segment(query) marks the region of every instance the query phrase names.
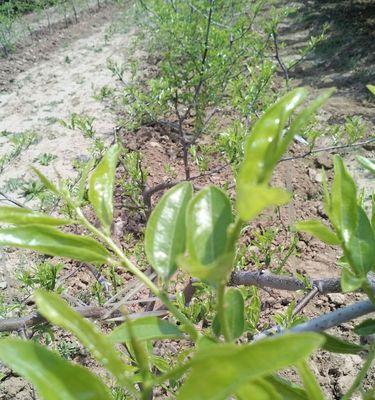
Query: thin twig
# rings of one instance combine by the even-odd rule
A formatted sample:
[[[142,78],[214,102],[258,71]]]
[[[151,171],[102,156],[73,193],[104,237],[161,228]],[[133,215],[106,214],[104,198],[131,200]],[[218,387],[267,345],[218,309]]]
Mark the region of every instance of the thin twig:
[[[357,147],[359,147],[375,142],[375,138],[372,138],[367,140],[355,143],[343,145],[333,146],[314,149],[302,154],[283,158],[280,159],[279,162],[283,162],[292,160],[305,158],[313,154],[319,153],[322,152],[326,152],[343,149]]]
[[[23,208],[31,210],[31,209],[24,204],[13,198],[1,191],[0,190],[0,194],[4,199],[5,200],[21,208]]]

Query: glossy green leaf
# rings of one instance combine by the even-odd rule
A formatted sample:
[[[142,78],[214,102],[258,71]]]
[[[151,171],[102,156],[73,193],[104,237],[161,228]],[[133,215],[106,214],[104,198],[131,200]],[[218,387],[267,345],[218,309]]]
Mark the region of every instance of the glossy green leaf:
[[[304,333],[299,335],[288,334],[281,336],[262,340],[253,344],[238,346],[231,344],[219,344],[197,354],[192,360],[192,367],[190,373],[177,396],[177,400],[207,400],[218,400],[225,399],[236,392],[239,387],[247,382],[263,377],[273,372],[304,359],[321,345],[324,340],[322,336],[312,333]]]
[[[61,225],[65,225],[74,223],[74,221],[67,219],[57,218],[51,217],[45,214],[22,208],[5,206],[0,206],[0,222],[12,224],[16,225],[35,224],[57,226]]]
[[[326,340],[323,345],[322,348],[323,349],[330,352],[344,354],[357,354],[362,351],[366,349],[364,346],[355,344],[356,343],[351,343],[325,333],[323,333],[323,337],[324,336]]]
[[[180,256],[178,260],[179,267],[186,272],[192,277],[197,278],[215,287],[221,282],[227,281],[228,276],[233,267],[234,257],[234,253],[228,253],[221,256],[211,264],[202,265],[202,264],[188,255]]]
[[[80,366],[71,363],[63,359],[55,353],[41,346],[33,341],[28,341],[12,338],[8,338],[0,340],[0,360],[6,364],[18,374],[25,378],[34,385],[39,394],[42,399],[47,400],[108,400],[113,399],[105,385],[93,374],[88,370]]]
[[[368,84],[367,86],[366,86],[369,91],[374,95],[375,95],[375,85]]]
[[[375,334],[375,319],[367,319],[356,326],[355,325],[354,330],[358,335],[362,336],[365,336]]]
[[[283,400],[282,396],[278,394],[277,390],[273,386],[273,385],[266,380],[261,378],[256,380],[249,382],[241,386],[236,392],[236,396],[238,400]]]
[[[135,336],[139,340],[156,340],[172,338],[179,338],[183,336],[180,330],[176,326],[165,320],[151,316],[139,318],[132,321],[132,330]],[[127,321],[113,330],[108,337],[111,342],[118,343],[123,343],[130,340],[130,334]]]
[[[365,280],[365,278],[359,278],[355,275],[353,273],[349,268],[350,267],[346,266],[342,268],[341,281],[341,285],[343,293],[352,292],[357,290],[361,287]]]
[[[302,361],[297,364],[297,369],[300,376],[309,399],[310,400],[325,400],[321,389],[314,375],[311,370],[306,361]]]
[[[100,243],[89,237],[63,233],[55,228],[44,225],[28,225],[5,228],[0,229],[0,246],[3,246],[29,249],[53,256],[58,256],[65,257],[81,261],[93,263],[107,263],[110,259],[110,255],[104,247]]]
[[[33,167],[32,167],[32,169],[46,188],[57,195],[60,196],[60,193],[57,187],[40,171],[37,168]]]
[[[371,200],[372,204],[371,211],[371,224],[374,231],[375,231],[375,192],[372,196]]]
[[[264,185],[252,185],[248,183],[242,183],[237,190],[237,207],[240,218],[244,221],[250,221],[266,208],[273,206],[282,206],[290,201],[291,195],[283,189],[274,188]]]
[[[212,264],[227,253],[228,233],[228,228],[233,221],[230,201],[226,194],[221,190],[214,186],[208,186],[195,195],[189,203],[186,216],[187,230],[187,249],[189,256],[203,266]]]
[[[169,279],[173,274],[177,267],[177,257],[184,252],[186,243],[186,226],[185,221],[187,205],[191,198],[193,191],[191,183],[185,182],[177,185],[164,194],[151,214],[147,226],[145,236],[145,250],[149,262],[158,275],[164,279]]]
[[[132,369],[129,365],[125,364],[109,339],[97,329],[95,325],[88,320],[84,318],[74,310],[63,300],[56,294],[42,290],[37,290],[34,295],[39,312],[47,319],[54,324],[68,331],[77,337],[80,341],[101,364],[116,377],[120,384],[129,385],[129,380],[127,376]]]
[[[316,237],[325,243],[332,245],[336,245],[340,244],[340,241],[335,233],[320,221],[316,220],[308,220],[306,221],[301,221],[295,224],[295,228],[299,231],[308,233]]]
[[[355,183],[347,171],[341,158],[337,154],[334,158],[334,170],[335,174],[332,187],[331,200],[331,209],[329,215],[332,223],[340,234],[341,237],[345,244],[347,243],[354,232],[356,228],[358,219],[357,212],[357,191]]]
[[[239,289],[235,288],[228,288],[225,293],[224,298],[225,316],[229,335],[228,339],[232,341],[238,338],[243,334],[244,328],[244,299],[242,293]],[[213,329],[215,329],[215,333],[218,337],[222,331],[220,325],[219,319],[215,318],[213,325]]]
[[[280,143],[275,154],[275,163],[284,154],[295,135],[299,133],[302,129],[309,121],[313,117],[317,111],[328,99],[332,95],[335,90],[334,87],[326,90],[305,107],[296,115],[291,123],[290,127],[284,135],[280,139]]]
[[[358,206],[357,209],[357,225],[346,244],[346,255],[350,264],[358,277],[365,277],[369,271],[375,269],[375,234],[371,224],[364,210]]]
[[[375,175],[375,163],[367,158],[361,156],[357,156],[357,159],[360,164],[374,175]]]
[[[89,182],[89,187],[88,196],[91,203],[104,229],[108,232],[112,223],[113,213],[113,192],[114,188],[116,167],[119,155],[121,150],[120,146],[117,144],[110,147],[102,159],[92,173]]]
[[[276,375],[272,375],[265,378],[268,382],[272,384],[280,395],[282,396],[283,400],[308,400],[306,392],[300,387]]]
[[[277,160],[275,158],[275,153],[282,137],[284,127],[292,113],[302,102],[307,97],[307,90],[300,88],[292,91],[283,96],[278,102],[268,109],[262,117],[255,124],[245,144],[245,157],[239,173],[238,182],[239,187],[246,182],[255,185],[264,184],[268,183]]]

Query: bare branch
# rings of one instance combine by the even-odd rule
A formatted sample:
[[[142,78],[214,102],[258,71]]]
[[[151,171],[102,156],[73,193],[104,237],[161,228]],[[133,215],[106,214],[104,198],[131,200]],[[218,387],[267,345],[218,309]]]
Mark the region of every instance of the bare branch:
[[[0,319],[0,332],[6,332],[17,331],[32,327],[44,323],[49,323],[40,313],[33,313],[24,317],[18,318]],[[84,317],[99,320],[104,320],[112,317],[111,321],[116,320],[122,320],[124,316],[119,312],[113,313],[108,317],[108,309],[103,307],[89,306],[80,306],[73,309]],[[165,316],[168,312],[165,310],[157,310],[150,312],[141,312],[128,315],[127,318],[135,319],[147,316]]]
[[[237,286],[241,285],[248,286],[252,285],[263,288],[266,287],[281,290],[291,291],[306,290],[306,286],[304,282],[294,277],[273,274],[267,271],[262,270],[260,271],[236,271],[232,273],[229,285],[233,286]],[[324,294],[331,293],[338,293],[342,292],[340,281],[340,278],[317,278],[309,280],[312,287],[316,287],[320,293]],[[375,279],[373,276],[369,276],[371,288],[375,291]]]
[[[358,147],[364,146],[371,143],[375,142],[375,138],[372,138],[367,140],[355,143],[343,145],[334,146],[321,148],[318,148],[314,150],[311,150],[302,154],[283,158],[280,159],[279,162],[283,162],[298,159],[305,158],[313,154],[319,153],[322,152],[326,152],[343,149]]]

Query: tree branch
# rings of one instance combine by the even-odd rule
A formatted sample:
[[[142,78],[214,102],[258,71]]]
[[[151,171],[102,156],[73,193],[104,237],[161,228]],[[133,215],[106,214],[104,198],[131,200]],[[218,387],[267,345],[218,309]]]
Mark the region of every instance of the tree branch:
[[[27,316],[19,318],[15,318],[3,319],[0,320],[0,332],[6,332],[17,331],[21,329],[29,328],[43,323],[49,323],[41,314],[35,312]],[[118,317],[123,318],[122,314],[119,312],[113,313],[108,317],[108,309],[103,307],[89,306],[80,306],[73,309],[82,316],[86,318],[90,318],[98,320],[104,320],[110,318],[116,318],[118,321]],[[153,316],[163,316],[167,315],[168,311],[164,310],[157,310],[155,311],[134,313],[127,316],[127,318],[134,319],[152,315]]]
[[[263,288],[266,287],[281,290],[291,291],[306,290],[306,286],[304,282],[294,277],[282,275],[276,275],[264,270],[259,271],[236,271],[232,273],[229,283],[230,286],[237,286],[241,285],[248,286],[252,285]],[[316,287],[321,294],[334,293],[341,293],[342,291],[340,282],[340,278],[313,278],[308,280],[310,281],[312,287]],[[375,279],[373,276],[369,276],[371,289],[375,291]]]

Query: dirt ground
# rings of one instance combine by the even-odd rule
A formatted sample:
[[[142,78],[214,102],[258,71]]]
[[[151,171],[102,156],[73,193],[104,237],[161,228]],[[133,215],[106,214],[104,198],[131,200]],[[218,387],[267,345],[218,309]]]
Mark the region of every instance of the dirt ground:
[[[0,176],[0,188],[11,178],[31,179],[30,165],[34,164],[51,178],[57,170],[63,178],[74,177],[73,160],[87,156],[92,140],[83,137],[81,132],[63,127],[58,120],[67,120],[72,112],[95,116],[94,127],[99,136],[108,143],[113,139],[116,126],[116,117],[104,105],[93,98],[94,92],[104,85],[113,86],[115,82],[106,66],[107,58],[113,58],[123,62],[127,60],[133,32],[131,21],[119,29],[113,15],[121,13],[117,8],[109,6],[66,29],[58,26],[51,36],[42,35],[28,47],[21,46],[9,60],[0,59],[0,130],[14,133],[33,131],[39,136],[35,143],[7,164]],[[333,124],[343,123],[347,116],[361,116],[366,123],[367,137],[374,135],[375,117],[375,104],[365,89],[365,84],[375,81],[374,61],[373,15],[364,15],[357,1],[357,19],[353,27],[349,27],[345,9],[338,16],[332,12],[334,2],[326,2],[323,8],[318,7],[319,1],[301,1],[292,3],[301,8],[282,25],[280,38],[286,45],[281,54],[286,60],[296,58],[299,50],[329,19],[333,33],[338,30],[352,41],[345,40],[330,33],[327,40],[290,74],[292,86],[308,86],[314,95],[326,87],[337,86],[337,91],[320,112],[317,119],[322,129]],[[272,245],[276,250],[291,239],[289,228],[296,220],[315,217],[326,218],[322,209],[321,168],[325,168],[329,178],[332,177],[332,154],[322,153],[313,157],[280,163],[274,177],[275,184],[289,189],[295,194],[289,206],[281,208],[279,217],[268,212],[248,230],[244,240],[251,242],[256,229],[272,227],[280,230]],[[183,164],[180,149],[161,128],[143,127],[134,135],[121,131],[121,137],[127,148],[140,150],[143,155],[143,162],[150,174],[149,183],[158,183],[166,180],[165,164],[173,166],[177,179],[183,178]],[[351,384],[363,361],[360,355],[341,355],[320,351],[310,362],[323,388],[327,399],[339,399]],[[339,276],[340,272],[337,262],[340,255],[337,250],[305,235],[301,235],[297,243],[297,253],[290,258],[286,267],[287,271],[317,278]],[[21,296],[12,285],[12,272],[32,263],[29,252],[8,251],[0,255],[0,281],[6,296]],[[332,294],[325,296],[318,296],[302,311],[305,316],[314,317],[364,297],[359,294]],[[298,299],[302,295],[272,290],[261,291],[263,305],[260,329],[270,323],[271,314],[283,311],[292,299]],[[4,369],[0,390],[0,399],[30,400],[34,398],[31,388],[20,378]],[[374,147],[340,151],[359,185],[369,193],[375,188],[370,176],[359,167],[354,157],[359,154],[374,158]],[[130,232],[137,235],[137,226],[142,223],[142,216],[129,218],[122,207],[124,201],[120,192],[116,198],[118,209],[114,218],[118,239]],[[88,283],[93,281],[92,275],[86,270],[78,268],[74,278],[69,281],[69,293],[73,295],[82,292],[90,297]],[[209,182],[220,185],[232,179],[230,171],[225,170],[220,173],[197,181],[198,186]],[[352,332],[353,322],[334,328],[333,333],[346,339],[355,340]],[[34,160],[42,153],[52,153],[58,157],[48,166],[40,166]],[[0,137],[0,156],[10,151],[9,134]],[[294,144],[290,154],[301,154],[306,150],[301,144]],[[375,373],[374,367],[366,381],[369,387],[374,385]],[[21,192],[7,194],[24,203]],[[171,343],[169,351],[176,351],[175,344]],[[123,277],[130,287],[133,281]],[[86,300],[83,294],[77,305]],[[217,167],[217,162],[213,161],[211,167]],[[286,376],[295,376],[291,370]],[[326,138],[319,145],[328,143]]]

